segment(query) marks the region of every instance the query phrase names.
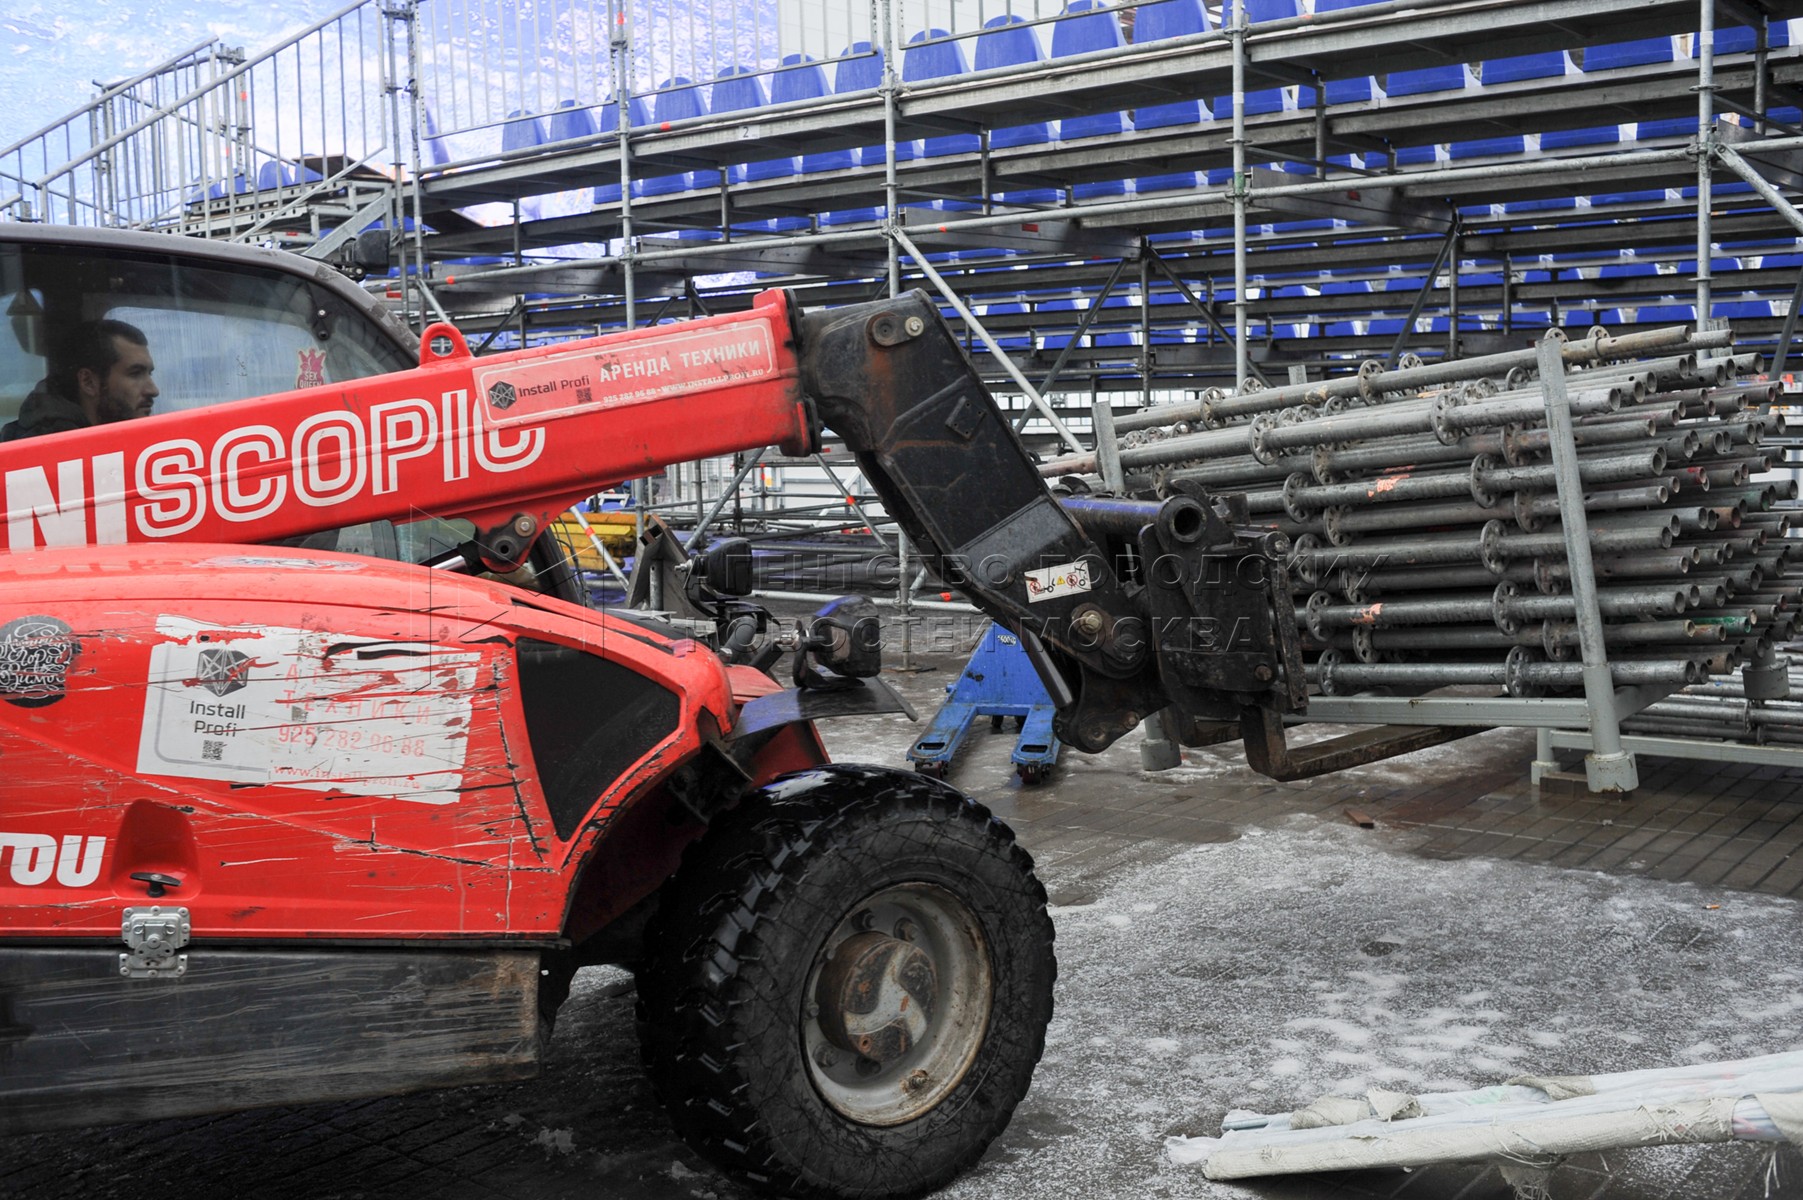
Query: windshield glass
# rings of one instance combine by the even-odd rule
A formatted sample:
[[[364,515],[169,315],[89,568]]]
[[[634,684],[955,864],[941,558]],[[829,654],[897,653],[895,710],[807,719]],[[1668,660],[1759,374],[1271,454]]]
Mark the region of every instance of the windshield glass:
[[[142,338],[156,392],[147,401],[151,413],[180,411],[413,368],[418,360],[378,326],[367,313],[329,289],[279,271],[154,253],[121,253],[85,247],[0,243],[0,424],[0,438],[30,437],[67,431],[87,423],[72,394],[68,365],[83,356],[75,345],[96,332],[110,341],[124,324],[130,341]],[[301,541],[310,546],[412,561],[472,536],[468,524],[427,520],[413,528],[384,522],[319,532]]]
[[[180,411],[309,386],[339,382],[416,366],[416,360],[373,324],[369,316],[329,290],[298,277],[245,265],[199,262],[172,255],[102,251],[80,246],[0,245],[0,301],[8,320],[0,332],[0,426],[17,419],[33,391],[68,391],[54,379],[53,348],[64,347],[105,321],[122,321],[142,334],[155,365],[154,412]]]

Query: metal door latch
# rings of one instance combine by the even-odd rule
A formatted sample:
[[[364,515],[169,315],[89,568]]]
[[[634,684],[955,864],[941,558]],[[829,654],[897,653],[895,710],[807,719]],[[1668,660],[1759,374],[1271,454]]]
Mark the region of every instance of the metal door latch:
[[[185,908],[148,907],[127,907],[123,912],[122,938],[129,951],[119,955],[119,974],[128,978],[183,977],[187,969],[187,955],[177,952],[188,944],[190,931],[189,909]]]

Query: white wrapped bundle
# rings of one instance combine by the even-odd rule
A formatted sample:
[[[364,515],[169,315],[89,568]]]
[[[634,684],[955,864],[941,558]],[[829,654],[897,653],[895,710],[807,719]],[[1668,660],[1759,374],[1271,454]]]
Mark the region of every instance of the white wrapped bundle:
[[[1414,1095],[1376,1090],[1361,1098],[1326,1097],[1290,1114],[1230,1113],[1221,1138],[1169,1138],[1166,1150],[1175,1163],[1201,1162],[1210,1179],[1484,1160],[1541,1161],[1576,1152],[1687,1142],[1700,1143],[1745,1140],[1803,1142],[1803,1051],[1750,1059],[1589,1076],[1518,1077],[1498,1086],[1463,1092]]]

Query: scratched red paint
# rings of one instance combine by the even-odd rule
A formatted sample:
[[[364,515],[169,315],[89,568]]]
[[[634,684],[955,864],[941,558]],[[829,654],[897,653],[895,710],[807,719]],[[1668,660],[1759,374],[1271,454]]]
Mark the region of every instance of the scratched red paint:
[[[1401,482],[1411,477],[1406,473],[1382,477],[1376,480],[1371,488],[1367,490],[1367,497],[1372,498],[1391,491]]]
[[[172,871],[184,880],[179,894],[198,936],[429,938],[558,937],[579,867],[644,784],[700,749],[700,725],[731,729],[736,714],[726,667],[716,658],[581,608],[542,597],[523,605],[512,588],[469,577],[436,576],[430,613],[420,613],[417,568],[366,561],[350,590],[342,573],[198,565],[177,546],[55,549],[0,557],[0,623],[45,611],[46,594],[83,648],[60,699],[38,708],[0,702],[0,761],[6,765],[7,832],[31,839],[105,838],[104,859],[92,883],[17,882],[10,848],[0,859],[0,931],[10,936],[118,936],[119,907],[144,900],[132,871]],[[257,667],[209,676],[191,669],[200,642],[157,632],[175,613],[221,648],[262,631],[307,630],[333,647],[430,643],[473,657],[474,669],[417,670],[436,683],[429,696],[399,696],[396,687],[419,681],[395,658],[359,663],[353,648],[310,660],[293,693],[316,731],[351,741],[392,703],[444,712],[443,744],[461,746],[461,782],[448,804],[412,803],[398,793],[358,794],[332,772],[349,750],[325,745],[314,762],[318,776],[256,785],[138,770],[139,728],[152,687],[187,693],[206,710],[192,720],[230,724],[259,680]],[[684,712],[666,739],[595,800],[594,815],[567,841],[557,836],[532,758],[510,643],[523,636],[595,652],[659,682],[683,699]],[[781,741],[753,770],[759,777],[820,761],[820,749]],[[153,682],[152,657],[168,645],[184,646],[184,665]],[[123,612],[114,578],[129,572],[138,601]],[[125,821],[126,812],[147,805],[169,818],[150,825]],[[266,637],[256,662],[281,664],[281,637]]]

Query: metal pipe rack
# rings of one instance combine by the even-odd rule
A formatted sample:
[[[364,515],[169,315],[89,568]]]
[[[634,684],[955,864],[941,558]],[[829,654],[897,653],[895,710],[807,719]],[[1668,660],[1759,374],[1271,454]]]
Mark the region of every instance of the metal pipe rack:
[[[1112,457],[1156,488],[1180,487],[1198,477],[1255,478],[1257,466],[1281,463],[1283,484],[1248,494],[1249,519],[1292,537],[1287,570],[1297,590],[1294,616],[1309,652],[1310,718],[1354,723],[1467,724],[1480,720],[1541,730],[1535,780],[1554,768],[1555,748],[1585,748],[1591,790],[1630,791],[1638,784],[1635,753],[1693,754],[1700,736],[1731,737],[1759,728],[1760,760],[1803,766],[1803,714],[1756,700],[1662,699],[1667,694],[1746,665],[1746,688],[1767,699],[1784,694],[1782,657],[1803,596],[1790,562],[1803,543],[1787,539],[1796,482],[1747,484],[1746,473],[1776,465],[1761,443],[1785,429],[1777,385],[1733,377],[1762,365],[1732,351],[1725,332],[1671,327],[1619,342],[1600,334],[1586,346],[1549,331],[1532,351],[1538,378],[1523,376],[1521,356],[1491,356],[1392,373],[1373,368],[1324,387],[1249,389],[1236,397],[1144,409],[1115,418],[1116,446],[1043,464],[1045,475],[1069,479]],[[1461,684],[1504,689],[1494,700],[1431,694]],[[1634,430],[1636,449],[1582,435],[1614,426]],[[1543,697],[1581,687],[1582,705]],[[1361,693],[1402,690],[1402,701]]]
[[[62,127],[0,151],[0,187],[15,215],[147,225],[236,237],[310,234],[322,255],[374,220],[403,228],[402,304],[416,320],[445,311],[503,345],[746,303],[744,281],[696,282],[752,266],[817,305],[922,281],[938,289],[1000,390],[1020,395],[1018,426],[1069,445],[1101,402],[1123,436],[1106,462],[1119,485],[1250,491],[1253,512],[1294,537],[1326,687],[1411,663],[1390,658],[1463,647],[1524,689],[1590,676],[1593,704],[1607,706],[1600,666],[1617,687],[1659,674],[1658,660],[1715,672],[1795,619],[1781,498],[1747,482],[1784,432],[1770,393],[1728,383],[1754,365],[1710,331],[1676,342],[1649,314],[1685,302],[1704,323],[1740,293],[1792,303],[1735,320],[1742,348],[1771,340],[1782,363],[1803,297],[1796,254],[1803,218],[1778,192],[1803,133],[1766,104],[1803,81],[1803,46],[1773,44],[1771,20],[1803,15],[1803,2],[1773,0],[1734,10],[1756,33],[1756,55],[1717,54],[1711,36],[1687,59],[1338,104],[1321,102],[1325,83],[1365,76],[1375,55],[1398,71],[1621,43],[1620,7],[1605,0],[1410,0],[1247,24],[1237,3],[1220,29],[959,77],[910,78],[896,5],[873,5],[867,34],[882,86],[808,102],[648,123],[632,107],[696,85],[657,86],[653,47],[671,39],[613,3],[588,81],[611,79],[618,128],[510,150],[436,154],[446,137],[527,125],[528,115],[427,120],[435,79],[499,80],[469,102],[547,111],[505,62],[447,66],[477,41],[436,35],[443,8],[351,3],[287,45],[246,59],[207,51],[165,64],[174,92],[127,80]],[[230,116],[229,162],[250,164],[272,147],[266,93],[315,47],[384,31],[362,147],[278,206],[235,186],[195,200],[183,167],[151,151]],[[985,135],[1041,118],[1050,78],[1067,119],[1195,97],[1214,105],[1210,120],[1006,148]],[[1570,152],[1399,161],[1473,136],[1474,124],[1531,135],[1613,125],[1625,104],[1641,118],[1637,141],[1576,139]],[[860,167],[756,181],[734,177],[739,164],[840,147],[879,147]],[[1566,341],[1551,375],[1517,325],[1604,316],[1640,329]],[[1715,29],[1713,0],[1652,0],[1635,9],[1640,39]],[[1189,391],[1187,403],[1114,414],[1109,392]],[[1110,187],[1152,165],[1197,173],[1189,188]],[[618,184],[619,199],[556,213],[538,197]],[[1246,92],[1276,80],[1321,94],[1254,112]],[[912,139],[976,131],[978,148],[902,153]],[[717,184],[640,191],[634,181],[718,171]],[[515,219],[493,226],[457,215],[467,205],[500,201]],[[1375,474],[1391,494],[1365,505],[1356,485]],[[273,141],[276,161],[307,163],[292,137]],[[873,206],[875,218],[835,226],[826,214]],[[1690,122],[1687,134],[1644,136],[1655,121]],[[348,65],[320,76],[352,95]],[[1695,280],[1696,301],[1675,296],[1674,276]],[[485,253],[514,266],[449,265]],[[608,101],[572,82],[577,107]],[[1059,18],[1036,11],[1028,26],[1044,34]],[[586,241],[592,252],[528,257]],[[982,36],[953,21],[946,42]],[[1259,385],[1287,366],[1290,385]],[[1072,454],[1060,470],[1098,467]]]

